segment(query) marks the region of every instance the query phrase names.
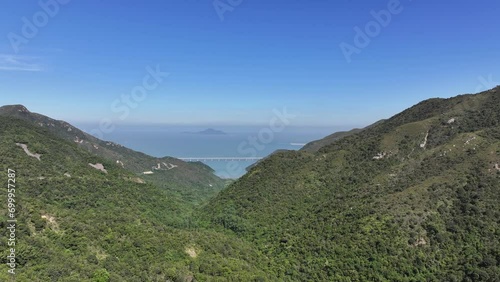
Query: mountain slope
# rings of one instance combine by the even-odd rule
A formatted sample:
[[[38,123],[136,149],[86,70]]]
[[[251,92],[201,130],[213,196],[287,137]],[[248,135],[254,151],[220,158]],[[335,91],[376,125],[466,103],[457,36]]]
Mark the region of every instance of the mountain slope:
[[[308,143],[302,148],[299,150],[304,152],[315,153],[321,148],[330,144],[331,144],[340,139],[360,132],[366,129],[374,126],[384,121],[382,120],[381,120],[365,128],[361,129],[356,128],[348,131],[343,131],[334,133],[323,138],[319,140],[313,141]]]
[[[300,149],[301,151],[313,153],[318,151],[320,148],[330,144],[342,138],[358,133],[362,131],[362,129],[361,129],[356,128],[348,131],[343,131],[334,133],[323,138],[319,140],[317,140],[307,143],[304,147]]]
[[[7,183],[7,177],[15,177],[15,216],[17,220],[15,253],[16,257],[16,281],[191,281],[195,279],[199,281],[232,281],[231,277],[240,281],[266,280],[266,258],[252,248],[250,244],[235,237],[197,227],[189,216],[190,207],[184,202],[176,200],[170,191],[158,188],[148,183],[138,183],[137,176],[114,162],[92,154],[32,123],[20,119],[0,116],[0,165],[2,182]],[[1,252],[0,281],[9,281],[7,258],[13,246],[8,245],[7,212],[7,191],[0,194],[0,214]],[[8,168],[15,171],[14,175],[8,175]]]
[[[216,176],[211,168],[201,163],[188,163],[171,157],[157,158],[127,148],[115,143],[101,140],[76,128],[67,122],[56,120],[40,114],[30,112],[27,108],[21,105],[14,105],[0,107],[0,116],[15,117],[29,122],[59,137],[74,143],[95,155],[100,156],[137,174],[142,179],[153,183],[156,185],[175,192],[179,196],[190,202],[198,203],[212,196],[225,187],[225,181]],[[151,173],[143,176],[144,171],[145,172]]]
[[[278,153],[262,161],[247,174],[221,193],[204,208],[203,218],[252,242],[271,259],[271,270],[280,280],[313,281],[500,281],[500,87],[476,95],[463,95],[448,99],[430,99],[358,133],[342,138],[311,153],[302,151]]]

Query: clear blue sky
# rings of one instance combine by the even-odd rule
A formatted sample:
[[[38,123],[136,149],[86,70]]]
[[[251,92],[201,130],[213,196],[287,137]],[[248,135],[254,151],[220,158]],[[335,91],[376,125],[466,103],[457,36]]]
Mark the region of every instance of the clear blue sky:
[[[38,1],[12,1],[3,1],[0,16],[0,104],[23,104],[33,111],[73,122],[96,121],[105,118],[122,123],[245,124],[268,123],[274,109],[286,108],[298,117],[293,121],[296,126],[360,126],[390,116],[424,99],[434,97],[449,97],[464,93],[470,93],[500,84],[500,43],[498,17],[500,13],[500,2],[496,0],[472,1],[401,0],[397,10],[380,30],[372,30],[373,38],[347,61],[340,47],[342,41],[355,47],[355,26],[364,29],[374,18],[370,11],[387,10],[392,0],[241,0],[241,4],[224,13],[222,21],[211,0],[122,1],[73,0],[66,4],[58,4],[58,11],[47,16],[48,22],[44,25],[44,13]],[[141,86],[147,66],[157,67],[171,74],[122,120],[120,112],[111,110],[111,104],[123,94],[129,94],[135,86]],[[23,35],[24,17],[33,24],[35,16],[39,29],[30,39]],[[16,53],[11,43],[13,34],[24,38]]]

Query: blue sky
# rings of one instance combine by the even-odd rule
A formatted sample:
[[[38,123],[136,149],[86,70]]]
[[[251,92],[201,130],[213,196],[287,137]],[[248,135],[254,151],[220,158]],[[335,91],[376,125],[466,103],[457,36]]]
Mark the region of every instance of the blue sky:
[[[361,126],[392,115],[426,98],[447,97],[484,90],[500,84],[500,39],[497,35],[500,2],[493,0],[476,1],[384,0],[231,0],[206,0],[128,1],[118,0],[96,1],[41,0],[43,1],[3,1],[0,20],[0,104],[23,104],[33,111],[75,123],[94,122],[107,118],[116,123],[148,123],[212,125],[266,124],[273,115],[273,109],[285,108],[297,116],[293,121],[294,126]],[[148,67],[170,73],[167,77],[147,90],[147,97],[131,106],[126,116],[112,107],[113,103],[143,86]],[[354,27],[364,30],[372,28],[368,44],[356,45]],[[348,61],[340,47],[343,42],[356,49]],[[27,33],[24,18],[36,27],[37,32]],[[372,12],[391,16],[377,22]],[[44,10],[40,3],[51,3],[49,13]]]

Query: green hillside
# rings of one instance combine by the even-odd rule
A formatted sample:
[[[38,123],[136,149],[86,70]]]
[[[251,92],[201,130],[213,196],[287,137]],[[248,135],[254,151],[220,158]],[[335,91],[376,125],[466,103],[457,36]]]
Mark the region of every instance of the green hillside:
[[[209,281],[217,277],[217,281],[235,281],[229,278],[245,281],[269,277],[265,272],[265,260],[250,244],[233,236],[198,228],[189,216],[192,207],[184,201],[180,201],[173,192],[139,181],[137,175],[124,169],[114,162],[85,151],[73,142],[65,141],[44,128],[19,119],[0,116],[0,167],[3,174],[0,178],[5,185],[4,193],[0,193],[0,216],[1,252],[0,281],[11,281],[8,273],[7,258],[11,248],[8,244],[7,181],[9,168],[14,170],[16,182],[15,201],[17,222],[15,251],[17,264],[15,281],[192,281],[193,276],[199,281]],[[96,169],[91,164],[105,170]],[[21,146],[26,145],[27,152]]]
[[[333,135],[300,151],[279,151],[252,167],[247,174],[214,196],[226,183],[214,177],[211,169],[200,163],[188,164],[171,158],[157,159],[90,136],[68,125],[14,106],[0,108],[0,166],[5,189],[0,195],[0,244],[0,281],[14,281],[8,273],[9,240],[8,177],[16,179],[15,203],[16,233],[16,281],[380,281],[500,281],[500,93],[498,88],[475,95],[464,95],[448,99],[430,99],[360,131]],[[130,166],[117,162],[117,156]],[[153,174],[142,174],[149,169]]]
[[[378,123],[356,134],[350,134],[313,151],[286,152],[278,153],[262,161],[227,189],[223,191],[205,207],[200,216],[215,225],[254,243],[257,249],[270,258],[270,271],[277,276],[276,281],[500,281],[500,87],[475,95],[464,95],[448,99],[429,99],[389,119]]]
[[[365,128],[361,129],[356,128],[348,131],[343,131],[334,133],[323,138],[319,140],[313,141],[308,143],[302,148],[299,150],[306,152],[313,153],[317,152],[321,148],[331,144],[343,138],[360,132],[364,130],[374,126],[384,121],[382,120],[381,120]]]
[[[189,163],[170,157],[157,158],[132,150],[114,142],[104,141],[84,132],[64,121],[56,120],[40,114],[30,112],[27,108],[21,105],[12,105],[0,107],[0,116],[13,117],[24,120],[61,138],[74,143],[80,147],[95,155],[99,156],[124,168],[135,173],[143,180],[149,182],[173,192],[180,197],[184,198],[188,203],[199,203],[211,197],[225,187],[225,181],[216,176],[211,168],[201,163]],[[144,175],[143,172],[151,172],[152,174]]]
[[[313,153],[318,151],[319,149],[336,141],[342,138],[358,133],[362,131],[362,129],[356,129],[358,128],[347,131],[343,131],[334,133],[330,135],[319,140],[307,143],[304,147],[300,149],[301,151]]]

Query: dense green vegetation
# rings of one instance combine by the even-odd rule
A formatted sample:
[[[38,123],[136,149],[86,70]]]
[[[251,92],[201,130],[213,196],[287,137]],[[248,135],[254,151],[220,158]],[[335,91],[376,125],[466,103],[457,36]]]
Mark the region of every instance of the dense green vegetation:
[[[500,281],[500,171],[494,167],[500,163],[500,94],[497,88],[479,95],[465,95],[450,99],[432,99],[421,103],[387,120],[376,124],[356,134],[344,135],[313,153],[307,151],[278,153],[262,161],[246,175],[216,197],[200,215],[214,224],[250,241],[271,260],[270,269],[280,280],[311,281]]]
[[[0,108],[0,165],[2,182],[6,183],[8,167],[16,171],[16,214],[18,225],[16,236],[17,281],[500,281],[500,94],[499,87],[481,94],[427,100],[393,117],[361,130],[335,134],[300,151],[279,151],[250,168],[250,172],[214,196],[226,183],[213,175],[211,169],[200,163],[187,164],[171,158],[156,159],[85,135],[92,149],[73,141],[76,129],[68,131],[65,122],[52,126],[40,126],[39,122],[57,123],[51,119],[24,111],[17,107]],[[7,261],[7,207],[0,204],[0,281],[9,281]],[[149,176],[142,173],[159,163],[169,163]],[[31,153],[41,154],[40,160],[28,155],[16,143],[26,144]],[[88,164],[102,164],[108,173],[101,171]],[[117,156],[127,159],[128,166],[116,162]],[[7,192],[0,194],[0,202],[7,203]]]
[[[17,218],[18,222],[16,252],[18,263],[15,281],[190,281],[190,276],[204,282],[212,277],[219,277],[219,281],[232,281],[230,277],[243,281],[266,277],[264,262],[252,245],[233,236],[198,228],[189,217],[192,207],[169,191],[146,183],[137,183],[135,174],[125,170],[115,163],[94,155],[79,148],[74,143],[65,141],[47,131],[19,119],[0,117],[0,166],[3,182],[7,184],[7,168],[16,170],[17,187],[16,194]],[[9,281],[6,262],[9,248],[5,239],[7,234],[7,207],[4,203],[0,208],[0,248],[1,252],[0,281]],[[16,143],[26,144],[31,152],[41,154],[41,161],[27,155]],[[107,174],[92,167],[88,164],[102,163],[107,170]],[[6,187],[0,195],[0,202],[7,203]]]
[[[43,115],[31,112],[22,105],[15,105],[0,107],[0,116],[15,117],[26,121],[42,129],[46,132],[57,136],[73,143],[91,153],[107,160],[112,163],[116,163],[124,168],[137,174],[142,179],[172,192],[183,199],[189,204],[195,204],[205,200],[213,196],[219,191],[225,187],[226,181],[221,179],[215,175],[210,167],[201,163],[187,163],[177,159],[169,157],[157,158],[130,149],[115,143],[101,140],[93,136],[82,131],[68,123],[50,118]],[[145,171],[152,171],[154,175],[142,176]]]
[[[336,132],[319,140],[314,141],[307,144],[302,148],[301,147],[301,151],[312,153],[316,152],[323,147],[324,147],[335,142],[336,141],[348,136],[358,133],[362,131],[362,129],[353,129],[349,131]]]

